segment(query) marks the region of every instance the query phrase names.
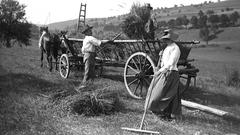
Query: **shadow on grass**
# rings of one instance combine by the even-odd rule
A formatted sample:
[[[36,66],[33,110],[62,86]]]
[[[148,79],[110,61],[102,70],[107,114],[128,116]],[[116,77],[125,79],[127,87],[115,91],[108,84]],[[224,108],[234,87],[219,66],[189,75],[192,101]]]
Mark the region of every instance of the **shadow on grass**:
[[[6,73],[8,74],[0,75],[0,84],[1,92],[7,93],[10,92],[23,92],[21,91],[28,92],[48,92],[46,93],[53,91],[55,87],[55,91],[56,90],[56,86],[60,87],[59,86],[58,84],[54,83],[48,81],[29,74],[15,73]]]
[[[210,92],[205,91],[200,88],[198,88],[190,87],[188,90],[183,93],[183,99],[184,99],[195,102],[202,104],[211,105],[225,106],[240,105],[240,97],[228,96],[229,95],[218,94]]]
[[[102,78],[111,79],[111,80],[124,82],[124,79],[122,75],[111,75],[107,74],[109,75],[103,75],[101,76]]]

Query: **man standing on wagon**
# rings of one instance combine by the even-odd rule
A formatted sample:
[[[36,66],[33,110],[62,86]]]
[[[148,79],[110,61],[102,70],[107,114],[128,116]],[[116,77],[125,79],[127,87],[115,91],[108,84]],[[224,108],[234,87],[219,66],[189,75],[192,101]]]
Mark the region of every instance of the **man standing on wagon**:
[[[152,13],[151,13],[153,9],[149,3],[146,4],[147,11],[148,9],[149,15],[150,15],[148,20],[146,24],[145,25],[145,33],[146,31],[145,36],[144,38],[147,39],[154,40],[155,38],[155,31],[154,33],[155,29],[154,24],[152,17]]]
[[[95,61],[96,51],[95,47],[103,44],[110,43],[110,41],[102,41],[92,36],[92,26],[86,25],[81,33],[85,35],[85,37],[83,41],[82,49],[81,50],[84,55],[84,57],[83,61],[85,65],[85,71],[83,80],[81,84],[77,87],[74,89],[77,91],[86,87],[90,84],[88,83],[93,83],[95,76]]]

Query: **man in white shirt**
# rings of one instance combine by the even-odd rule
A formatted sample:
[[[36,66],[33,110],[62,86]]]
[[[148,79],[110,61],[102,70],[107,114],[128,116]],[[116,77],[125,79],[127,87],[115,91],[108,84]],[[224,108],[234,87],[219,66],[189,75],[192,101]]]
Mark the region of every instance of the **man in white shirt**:
[[[81,89],[87,87],[88,83],[90,83],[89,81],[93,82],[93,81],[95,77],[95,66],[96,46],[99,46],[103,44],[109,43],[112,41],[103,41],[99,40],[96,38],[92,36],[92,26],[86,25],[83,30],[82,33],[85,34],[85,39],[84,37],[82,48],[81,50],[84,55],[84,57],[83,61],[85,65],[85,71],[83,80],[80,86],[76,87],[75,90],[79,91]]]

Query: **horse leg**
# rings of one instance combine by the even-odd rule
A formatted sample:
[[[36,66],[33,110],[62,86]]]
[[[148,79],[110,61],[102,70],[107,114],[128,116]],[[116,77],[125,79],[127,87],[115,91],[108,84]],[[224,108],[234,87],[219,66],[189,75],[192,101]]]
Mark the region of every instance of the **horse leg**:
[[[58,71],[58,60],[57,55],[55,58],[54,56],[55,62],[55,70]]]
[[[55,61],[55,69],[57,72],[58,68],[58,62],[57,64],[58,60],[58,53],[59,55],[58,50],[56,47],[52,50],[53,57]]]
[[[50,47],[48,43],[45,48],[46,48],[46,56],[47,54],[46,58],[48,63],[47,65],[47,69],[48,67],[50,71],[51,70],[50,63],[50,58],[51,56],[50,51]]]
[[[47,56],[48,66],[50,73],[52,70],[52,57],[50,53],[48,51]]]
[[[39,66],[43,67],[43,49],[41,47],[41,59],[40,57],[41,65]]]
[[[52,69],[52,55],[49,55],[49,70],[51,73]]]

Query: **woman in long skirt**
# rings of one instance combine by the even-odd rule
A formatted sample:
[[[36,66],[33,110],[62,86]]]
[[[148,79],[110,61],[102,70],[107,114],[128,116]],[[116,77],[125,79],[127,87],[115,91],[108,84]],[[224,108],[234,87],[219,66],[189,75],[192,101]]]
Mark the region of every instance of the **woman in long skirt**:
[[[161,39],[166,43],[166,47],[163,52],[159,53],[162,57],[160,56],[157,68],[155,70],[154,78],[151,83],[148,92],[146,100],[145,108],[149,109],[151,111],[156,114],[161,114],[162,117],[169,118],[175,118],[181,115],[181,99],[179,91],[179,75],[177,65],[178,61],[180,57],[180,50],[178,46],[174,41],[178,38],[178,35],[174,33],[170,30],[166,31],[165,30],[165,34]]]

